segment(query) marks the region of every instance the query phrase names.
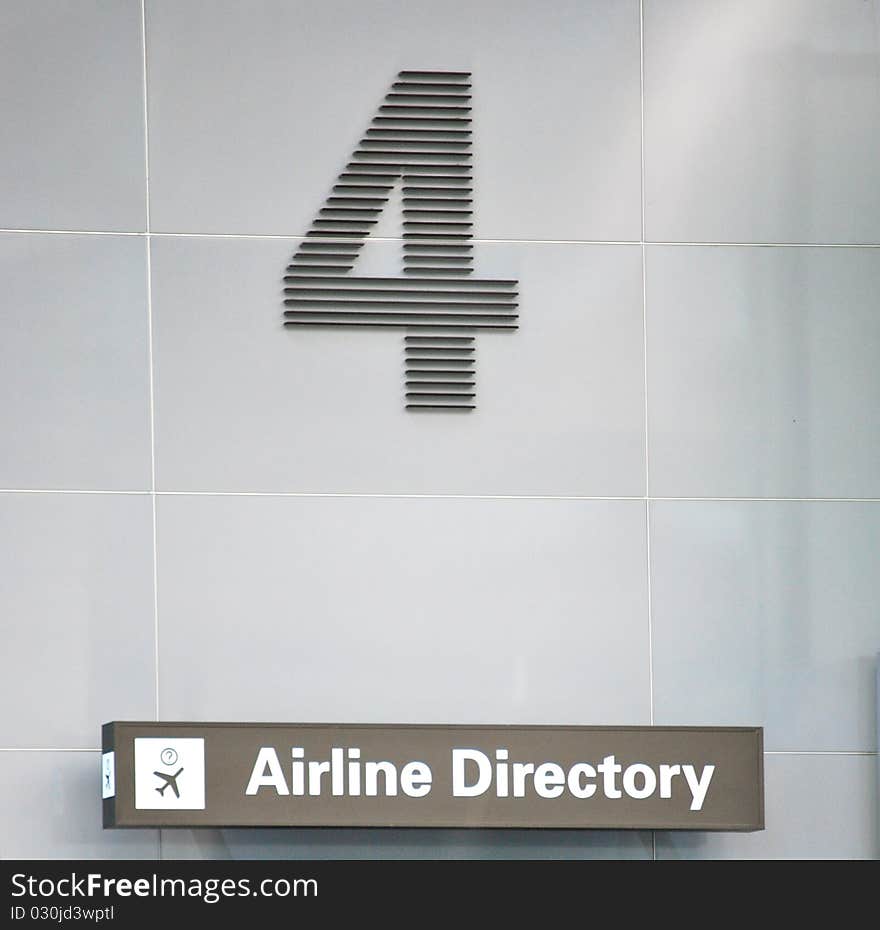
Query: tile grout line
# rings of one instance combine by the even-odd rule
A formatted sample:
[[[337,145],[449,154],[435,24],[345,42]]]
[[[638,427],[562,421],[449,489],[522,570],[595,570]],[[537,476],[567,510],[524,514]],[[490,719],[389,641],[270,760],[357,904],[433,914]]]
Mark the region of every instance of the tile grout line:
[[[110,489],[46,488],[0,488],[0,493],[17,494],[88,494],[111,495],[148,495],[152,493],[149,489]]]
[[[706,240],[702,241],[674,240],[651,240],[645,239],[646,244],[652,246],[691,247],[689,248],[712,247],[749,248],[806,248],[839,249],[875,249],[880,248],[880,243],[840,243],[818,242],[758,242]],[[589,240],[573,240],[574,243],[593,244]],[[595,244],[618,244],[601,240],[597,240]],[[621,241],[619,244],[628,244]]]
[[[701,240],[595,239],[560,239],[508,238],[487,237],[472,239],[476,243],[555,245],[636,246],[640,245],[698,248],[704,247],[719,248],[762,248],[869,249],[880,249],[880,243],[867,242],[764,242]],[[289,234],[182,232],[160,231],[20,228],[0,228],[0,234],[75,235],[217,239],[239,239],[297,241],[302,239],[303,235]],[[371,236],[371,241],[384,242],[404,242],[400,237],[385,237]],[[328,236],[324,238],[340,241],[355,241],[351,237],[339,236]]]
[[[158,611],[157,588],[156,507],[155,432],[154,401],[154,374],[153,355],[151,237],[150,194],[149,133],[147,91],[147,69],[145,0],[141,0],[142,54],[142,74],[144,141],[145,214],[146,222],[146,287],[148,334],[147,346],[148,350],[149,406],[150,438],[150,491],[152,516],[154,624],[154,674],[155,708],[156,719],[159,719],[158,668]]]
[[[683,496],[679,497],[651,495],[647,500],[654,501],[683,502],[789,502],[816,503],[875,503],[880,502],[880,498],[862,497],[752,497],[747,496],[737,497],[723,497],[719,496],[695,497]]]
[[[353,498],[492,500],[553,500],[631,502],[645,501],[654,502],[720,502],[741,503],[745,502],[766,503],[782,502],[805,503],[880,503],[880,498],[864,497],[721,497],[709,496],[703,497],[644,495],[507,494],[426,493],[414,492],[309,491],[234,491],[200,490],[26,488],[0,488],[0,494],[73,494],[165,496],[197,497],[202,496],[225,497]]]
[[[151,485],[150,491],[152,530],[153,576],[154,687],[155,691],[155,711],[156,721],[160,719],[159,672],[158,566],[157,535],[156,457],[155,452],[155,389],[153,343],[152,284],[152,256],[149,136],[146,14],[146,0],[141,1],[143,114],[144,126],[144,150],[146,278],[147,317],[148,321],[148,353]],[[157,846],[158,860],[163,859],[161,828],[157,833]]]
[[[648,649],[649,722],[653,726],[654,720],[653,624],[652,619],[650,487],[648,412],[648,353],[646,255],[645,234],[646,230],[645,151],[644,60],[644,0],[639,0],[639,62],[640,100],[640,242],[643,328],[644,447],[645,461],[645,515],[646,547],[645,551],[646,567],[646,594]],[[651,830],[652,860],[657,861],[656,830]]]
[[[151,480],[150,493],[152,508],[153,556],[154,632],[154,670],[155,708],[156,720],[159,718],[158,627],[156,501],[155,411],[154,361],[153,353],[152,285],[150,189],[149,134],[147,91],[147,68],[145,0],[141,0],[142,49],[143,57],[142,75],[143,95],[144,145],[145,185],[146,247],[146,287],[148,330],[149,408],[150,434],[150,466]]]
[[[645,483],[646,568],[646,579],[648,638],[650,724],[654,725],[653,652],[651,568],[650,480],[648,409],[648,340],[645,230],[646,226],[645,157],[644,88],[644,2],[639,1],[640,70],[640,235],[643,330],[643,359]]]
[[[0,752],[78,752],[101,753],[102,749],[98,747],[0,747]]]
[[[13,228],[0,228],[0,233],[4,234],[69,235],[119,236],[136,237],[146,237],[146,231],[112,230],[61,229],[21,228]]]

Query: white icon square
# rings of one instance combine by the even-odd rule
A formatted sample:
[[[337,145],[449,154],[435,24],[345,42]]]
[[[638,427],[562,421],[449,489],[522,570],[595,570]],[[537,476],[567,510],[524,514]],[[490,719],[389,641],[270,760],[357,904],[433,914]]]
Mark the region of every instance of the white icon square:
[[[134,739],[135,783],[135,808],[139,810],[205,810],[205,770],[203,738],[174,738],[150,737]]]

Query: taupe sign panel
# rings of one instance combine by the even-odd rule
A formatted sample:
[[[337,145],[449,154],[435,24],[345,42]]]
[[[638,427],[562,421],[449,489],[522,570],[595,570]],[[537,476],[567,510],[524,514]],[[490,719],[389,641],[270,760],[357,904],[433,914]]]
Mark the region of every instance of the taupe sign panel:
[[[680,829],[712,831],[751,831],[764,829],[762,728],[376,725],[113,722],[103,727],[102,791],[104,827],[208,827],[264,826]]]

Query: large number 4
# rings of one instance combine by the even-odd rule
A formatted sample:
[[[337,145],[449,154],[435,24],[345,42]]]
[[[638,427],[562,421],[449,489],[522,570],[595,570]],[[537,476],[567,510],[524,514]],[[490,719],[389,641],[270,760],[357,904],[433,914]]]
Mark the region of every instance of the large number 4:
[[[285,326],[358,326],[404,328],[406,409],[468,411],[475,409],[475,332],[482,330],[512,331],[518,327],[517,281],[473,278],[472,84],[470,72],[401,71],[291,261],[285,276]],[[398,277],[359,277],[351,274],[363,246],[396,186],[400,184],[403,207],[403,274]]]

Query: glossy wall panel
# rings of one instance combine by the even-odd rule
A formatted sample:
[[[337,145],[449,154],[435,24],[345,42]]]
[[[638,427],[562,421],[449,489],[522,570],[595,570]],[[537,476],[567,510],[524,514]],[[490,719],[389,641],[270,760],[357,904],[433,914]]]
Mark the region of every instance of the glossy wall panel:
[[[241,496],[164,496],[159,500],[160,716],[169,719],[427,723],[645,723],[649,719],[648,652],[643,504],[635,502]]]
[[[876,859],[880,854],[880,828],[878,824],[877,755],[813,755],[795,754],[765,756],[766,830],[749,834],[709,834],[658,832],[656,836],[656,858],[661,859]]]
[[[0,136],[0,228],[68,230],[144,230],[146,216],[143,72],[141,9],[140,0],[29,0],[4,4],[3,27],[0,31],[0,77],[3,130]]]
[[[151,0],[147,7],[152,225],[158,231],[303,235],[400,70],[472,71],[477,235],[482,238],[637,240],[640,226],[639,4],[634,0],[556,0],[551,5],[534,0],[363,3],[347,0],[325,3],[262,0],[243,6],[235,0]]]
[[[299,240],[222,240],[202,238],[161,238],[152,245],[158,487],[163,490],[192,490],[473,494],[640,495],[644,493],[644,413],[641,261],[638,247],[478,243],[475,264],[479,276],[520,280],[520,329],[510,333],[479,333],[476,342],[476,411],[459,414],[404,411],[404,335],[401,329],[283,329],[282,274]],[[400,242],[370,242],[355,273],[400,276]]]
[[[880,502],[708,502],[654,501],[651,507],[654,720],[659,724],[763,725],[766,750],[876,751],[875,661],[880,648],[880,624],[877,613],[880,585],[875,563],[880,546]]]
[[[111,718],[151,719],[155,712],[155,692],[151,505],[148,495],[1,493],[0,498],[0,559],[3,565],[0,600],[4,646],[0,653],[0,704],[6,709],[0,716],[0,748],[97,748],[100,744],[100,724]]]
[[[3,337],[0,341],[0,430],[6,441],[0,460],[0,488],[148,489],[150,485],[150,409],[146,251],[144,239],[136,237],[0,233],[0,285],[3,295]]]
[[[99,751],[0,751],[0,859],[159,859],[158,830],[104,831],[101,826],[102,818],[100,792],[101,757]]]
[[[877,105],[877,4],[860,0],[644,0],[645,214],[647,239],[655,241],[874,243],[880,241],[880,109]]]
[[[650,484],[652,496],[880,498],[880,378],[876,361],[880,352],[880,321],[876,297],[880,284],[880,249],[693,247],[654,247],[647,249],[648,392],[650,435]]]

